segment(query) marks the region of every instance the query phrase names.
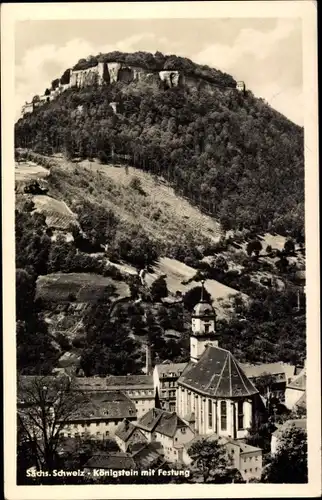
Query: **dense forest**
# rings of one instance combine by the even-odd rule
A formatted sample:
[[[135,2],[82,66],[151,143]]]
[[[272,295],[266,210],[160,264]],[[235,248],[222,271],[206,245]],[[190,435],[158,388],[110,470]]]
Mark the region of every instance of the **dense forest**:
[[[167,89],[161,81],[159,88],[140,82],[125,85],[120,82],[99,87],[95,85],[81,89],[73,88],[67,90],[53,101],[45,104],[18,121],[15,127],[16,146],[29,148],[42,153],[65,152],[69,158],[99,158],[103,164],[117,157],[126,158],[131,165],[166,178],[174,189],[220,221],[224,229],[254,229],[259,232],[272,231],[297,237],[304,234],[304,175],[303,130],[250,92],[240,93],[231,87],[235,81],[228,75],[196,65],[187,59],[157,54],[138,53],[134,54],[111,53],[81,60],[75,66],[78,70],[96,64],[98,60],[116,60],[151,69],[161,68],[181,69],[187,74],[193,74],[211,81],[220,80],[224,88],[214,86],[212,95],[205,89],[182,87]],[[110,102],[117,102],[117,113],[113,113]]]

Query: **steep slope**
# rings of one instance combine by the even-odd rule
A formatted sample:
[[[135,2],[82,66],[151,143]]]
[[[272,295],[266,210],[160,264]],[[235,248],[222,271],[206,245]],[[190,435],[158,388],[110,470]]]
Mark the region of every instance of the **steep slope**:
[[[147,80],[129,81],[118,81],[70,88],[24,117],[16,125],[16,145],[48,153],[66,151],[70,157],[99,157],[103,164],[118,156],[126,160],[129,164],[167,179],[177,194],[185,196],[204,211],[215,216],[222,224],[225,229],[249,228],[253,227],[258,231],[274,231],[295,236],[303,234],[304,194],[303,130],[273,109],[261,99],[257,99],[250,91],[239,92],[233,86],[234,80],[228,75],[222,77],[222,85],[218,85],[208,78],[209,85],[204,88],[184,83],[173,88],[150,84]],[[85,62],[85,68],[95,64]],[[183,65],[182,74],[189,68]],[[138,59],[134,57],[133,64],[137,64]]]

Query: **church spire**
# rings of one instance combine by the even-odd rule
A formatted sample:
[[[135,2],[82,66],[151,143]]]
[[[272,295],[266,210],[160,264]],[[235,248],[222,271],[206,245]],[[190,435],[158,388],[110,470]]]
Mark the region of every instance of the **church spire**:
[[[205,280],[203,280],[205,279],[201,280],[201,302],[205,302],[204,295],[204,288]]]

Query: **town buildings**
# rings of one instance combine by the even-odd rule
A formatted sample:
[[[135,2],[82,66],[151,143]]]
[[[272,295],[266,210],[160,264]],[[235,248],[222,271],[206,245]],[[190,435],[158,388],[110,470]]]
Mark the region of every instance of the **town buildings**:
[[[179,377],[183,371],[186,366],[186,363],[165,363],[161,364],[155,365],[153,372],[153,378],[154,388],[156,396],[159,400],[160,405],[161,409],[163,409],[172,412],[176,410],[177,391],[178,384],[177,383]]]
[[[162,447],[164,455],[164,458],[170,462],[181,462],[182,452],[184,444],[192,440],[194,436],[194,433],[190,426],[174,412],[171,413],[160,409],[154,408],[138,420],[135,425],[142,433],[146,438],[148,442],[158,442]]]
[[[184,446],[182,457],[182,462],[189,467],[192,461],[189,453],[189,449],[192,444],[200,439],[204,439],[208,441],[216,441],[225,448],[227,459],[230,460],[230,467],[239,471],[244,481],[248,481],[251,479],[260,479],[262,472],[262,450],[257,447],[251,446],[239,440],[235,440],[215,434],[209,435],[198,435],[190,442]]]
[[[296,366],[280,362],[270,363],[252,364],[240,363],[241,368],[250,381],[258,388],[260,393],[266,400],[270,397],[277,398],[281,402],[285,402],[285,393],[287,385],[297,372],[297,368]]]
[[[306,410],[306,367],[305,365],[301,372],[290,380],[286,387],[285,396],[285,404],[288,409],[293,409],[296,407],[300,407]]]
[[[80,389],[87,392],[88,391],[120,391],[127,395],[135,404],[137,418],[139,418],[148,411],[155,406],[155,395],[153,379],[152,375],[129,375],[127,376],[88,377],[78,377],[77,380]]]
[[[121,422],[126,418],[130,422],[136,420],[136,410],[133,401],[120,391],[101,391],[96,393],[90,392],[77,411],[73,412],[61,433],[65,437],[70,437],[93,438],[99,440],[108,438],[114,435],[116,429]]]

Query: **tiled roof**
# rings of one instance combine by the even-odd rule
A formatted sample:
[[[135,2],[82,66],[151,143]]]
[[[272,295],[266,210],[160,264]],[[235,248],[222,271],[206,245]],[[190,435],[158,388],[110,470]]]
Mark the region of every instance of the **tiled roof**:
[[[288,388],[305,391],[306,387],[306,369],[304,369],[287,385],[287,389]]]
[[[242,369],[245,374],[248,378],[254,378],[262,376],[265,374],[274,375],[281,374],[285,374],[286,379],[293,377],[295,373],[296,367],[292,365],[279,362],[275,363],[268,363],[253,365],[245,363],[239,363],[239,365]]]
[[[288,420],[275,430],[272,435],[276,437],[281,437],[282,434],[288,429],[292,427],[301,428],[301,429],[306,430],[307,427],[307,423],[306,418],[302,418],[304,419],[294,419]]]
[[[142,389],[146,388],[151,390],[153,387],[153,377],[149,375],[130,375],[126,376],[118,376],[96,377],[78,377],[77,382],[82,390],[103,390],[115,388],[124,389],[130,388],[132,389],[136,387]]]
[[[147,469],[157,460],[163,460],[162,454],[160,454],[158,450],[161,449],[157,443],[147,443],[133,448],[132,447],[131,455],[135,462],[138,468],[143,469]]]
[[[80,389],[84,391],[88,390],[97,391],[102,390],[106,390],[106,384],[105,377],[77,377],[76,381]]]
[[[258,393],[258,391],[244,373],[234,357],[229,351],[216,347],[208,346],[197,363],[190,363],[189,366],[183,373],[179,379],[178,383],[211,397],[244,397],[254,395]]]
[[[82,404],[74,414],[69,421],[88,420],[93,420],[102,419],[106,420],[111,419],[115,419],[134,418],[136,415],[135,403],[123,393],[120,391],[105,391],[107,392],[90,393],[85,397]]]
[[[126,376],[110,376],[106,377],[106,386],[109,387],[116,386],[124,388],[135,388],[136,386],[141,389],[146,388],[150,389],[154,387],[152,375],[130,375]]]
[[[176,376],[180,376],[187,364],[186,362],[184,363],[170,363],[160,364],[156,365],[156,368],[159,375],[159,377],[165,376],[169,376],[170,373],[172,373]]]
[[[160,433],[169,437],[173,437],[175,434],[177,429],[188,426],[175,412],[171,413],[161,409],[153,408],[140,418],[138,422],[135,424],[137,427],[150,432],[156,432]]]
[[[212,306],[212,305],[205,301],[201,301],[194,307],[192,315],[198,317],[202,317],[206,316],[211,317],[215,316],[215,312],[213,307]]]
[[[99,453],[93,456],[88,460],[84,466],[84,468],[93,468],[112,469],[116,470],[127,469],[136,469],[136,464],[132,457],[128,453],[119,452],[115,453]]]
[[[131,422],[126,419],[124,419],[124,421],[120,423],[116,430],[115,431],[115,436],[119,437],[121,439],[125,442],[129,439],[133,432],[136,428]]]

